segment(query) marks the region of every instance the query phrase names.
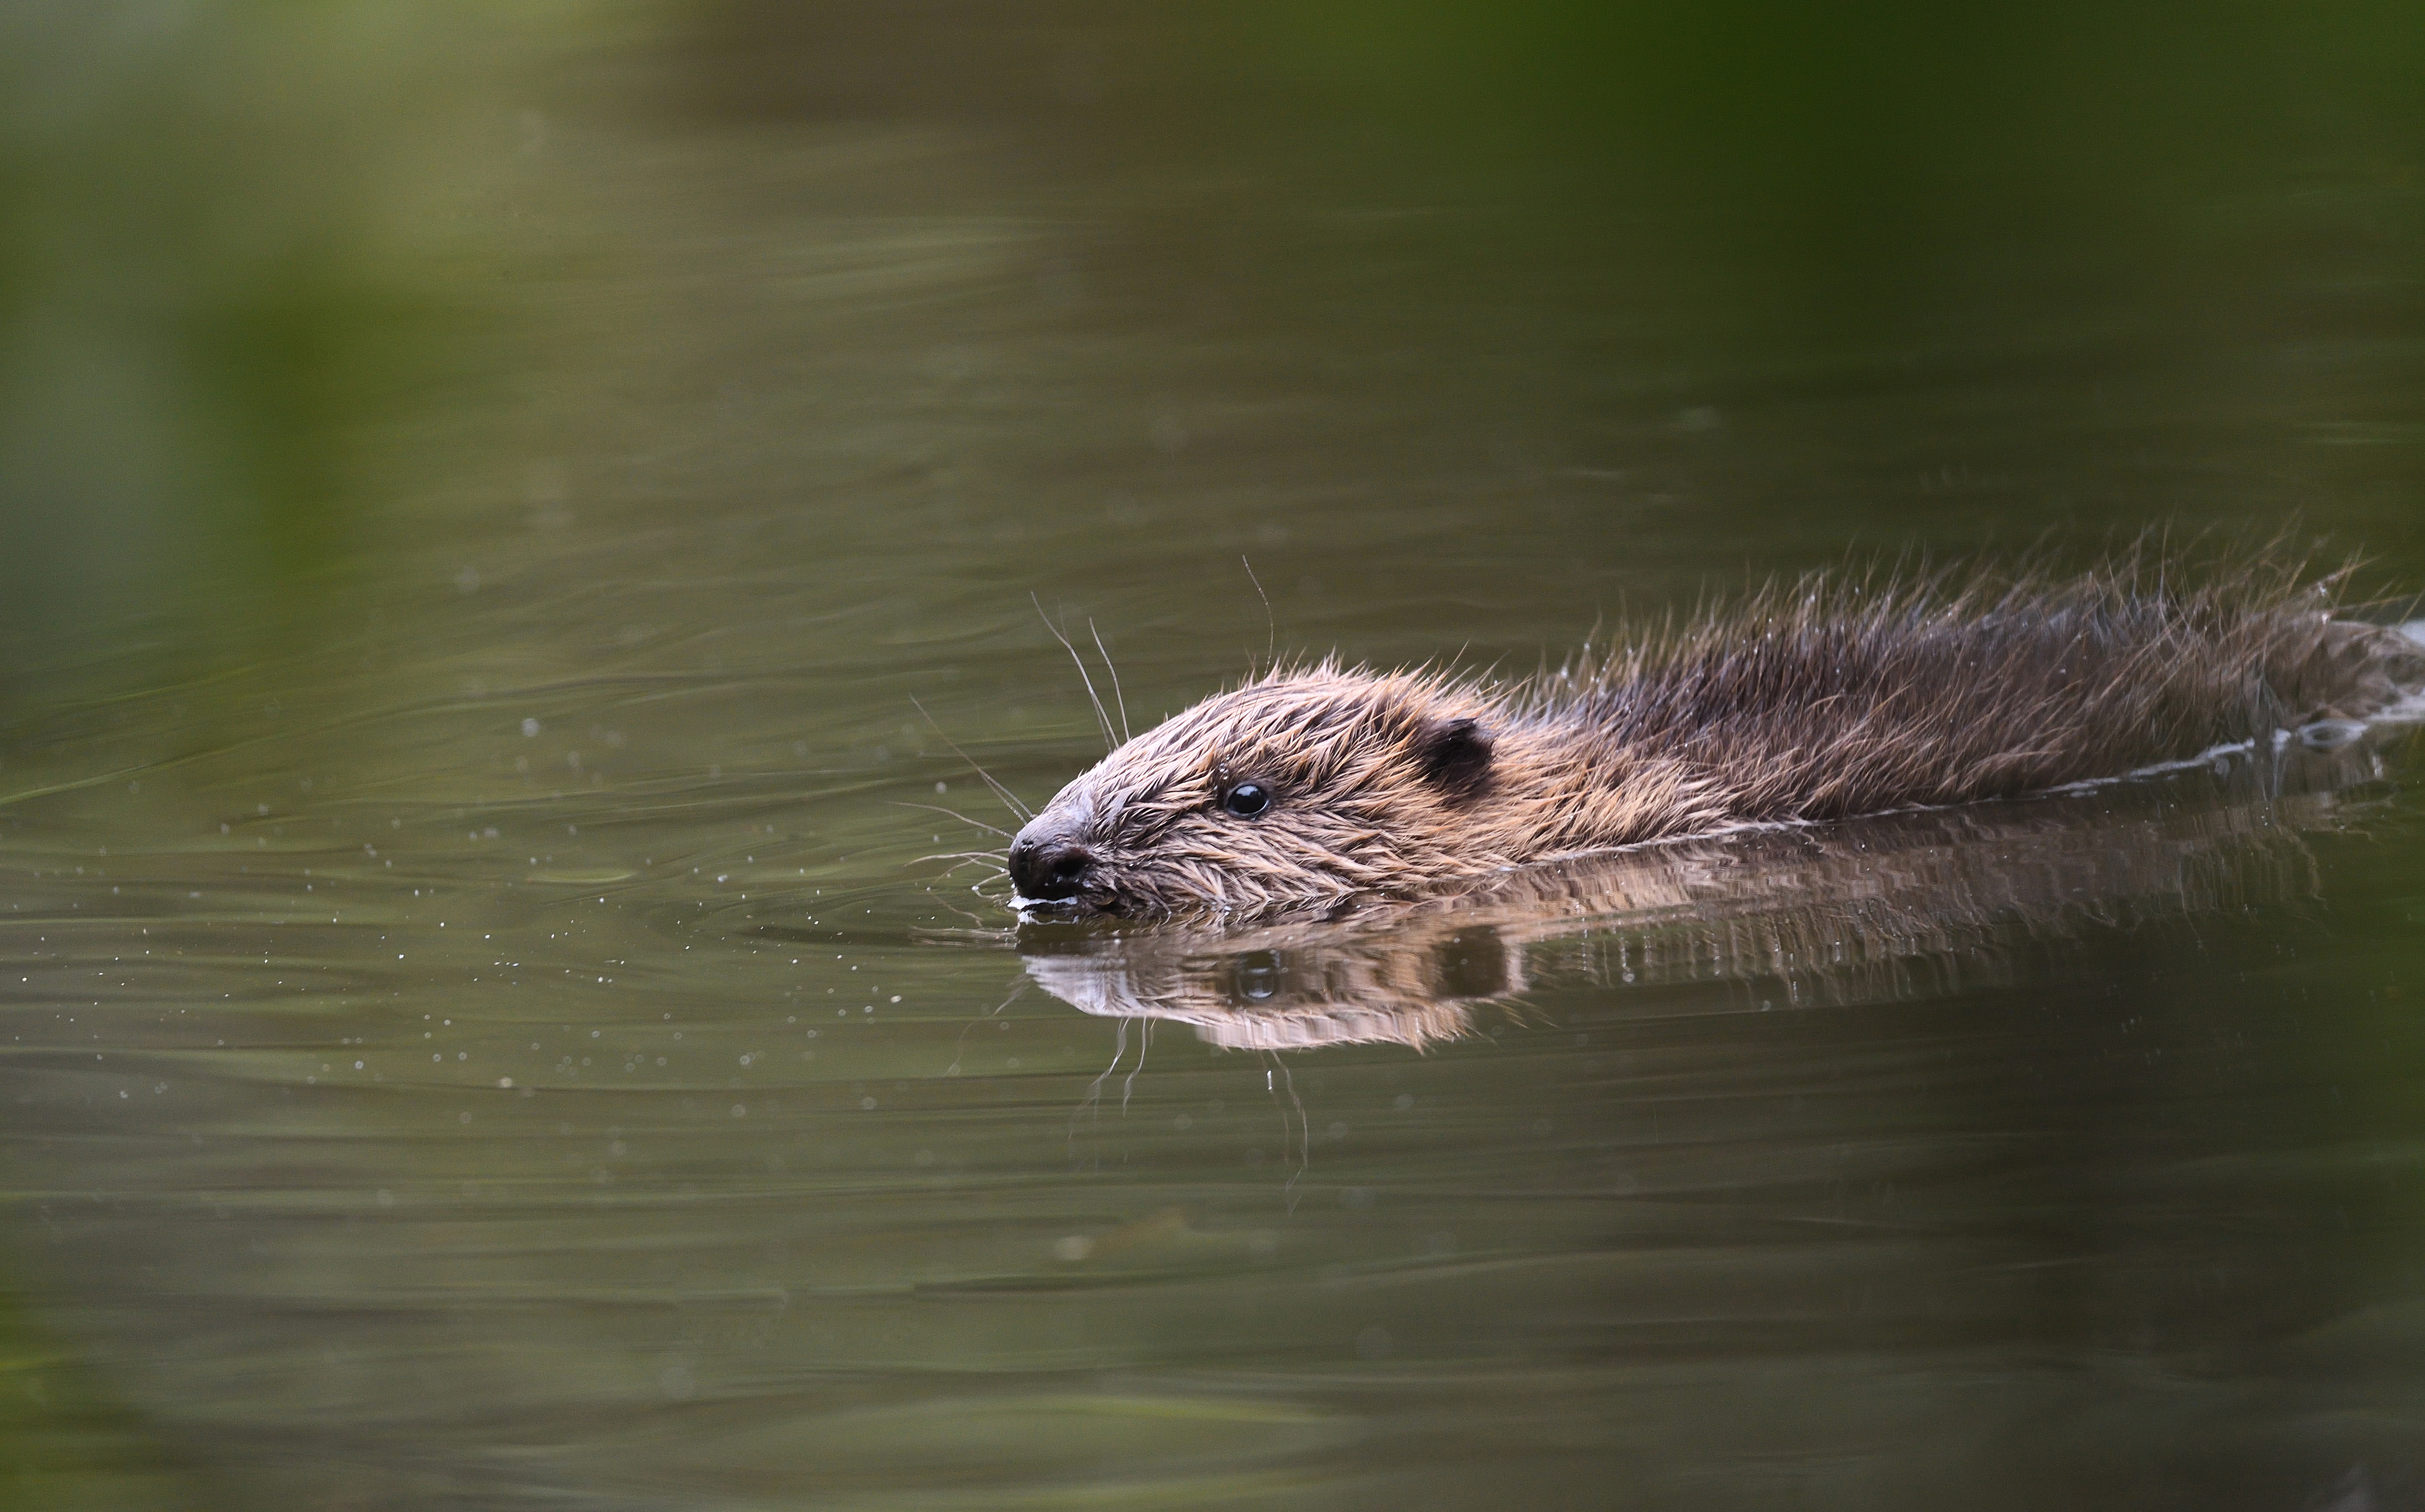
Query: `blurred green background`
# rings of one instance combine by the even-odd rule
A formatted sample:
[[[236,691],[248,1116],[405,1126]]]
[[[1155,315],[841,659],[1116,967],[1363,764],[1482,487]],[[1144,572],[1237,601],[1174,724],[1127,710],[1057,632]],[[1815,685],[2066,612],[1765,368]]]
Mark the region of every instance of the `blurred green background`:
[[[1775,382],[1806,368],[2083,358],[2080,391],[2162,374],[2268,422],[2338,427],[2334,440],[2414,444],[2425,28],[2413,7],[1807,6],[843,4],[101,4],[13,6],[0,39],[0,477],[8,616],[18,634],[57,638],[136,614],[196,613],[234,637],[370,559],[416,494],[494,458],[398,456],[380,429],[466,410],[506,427],[527,401],[532,347],[570,339],[541,283],[678,233],[641,208],[606,209],[547,138],[559,120],[646,138],[880,122],[981,141],[988,182],[894,183],[897,209],[1001,208],[1084,239],[1114,296],[1250,341],[1270,327],[1331,332],[1342,366],[1390,349],[1455,387],[1480,366],[1520,365],[1534,419],[1580,429],[1644,384]],[[2369,534],[2408,535],[2406,498],[2307,498],[2323,476],[2279,479],[2272,507],[2361,510]],[[2158,483],[2144,498],[2089,503],[2144,517],[2197,505]],[[734,275],[694,247],[699,278]]]

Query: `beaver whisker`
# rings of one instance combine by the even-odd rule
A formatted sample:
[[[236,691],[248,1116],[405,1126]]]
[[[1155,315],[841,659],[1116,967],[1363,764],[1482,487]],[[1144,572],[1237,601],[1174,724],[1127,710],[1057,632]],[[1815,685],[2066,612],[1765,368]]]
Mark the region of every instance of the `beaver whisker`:
[[[972,895],[981,899],[990,906],[998,908],[1006,906],[1006,897],[998,897],[994,894],[986,891],[987,882],[980,882],[971,886],[969,890]],[[964,911],[956,908],[954,911]],[[988,882],[996,879],[988,878]]]
[[[1276,620],[1269,599],[1245,555],[1241,553],[1242,565],[1255,588],[1266,613],[1267,626],[1267,646],[1265,662],[1276,669],[1277,666],[1276,651]]]
[[[1110,657],[1094,620],[1090,618],[1087,622],[1090,633],[1115,686],[1116,700],[1120,717],[1121,740],[1125,742],[1132,738],[1116,668]]]
[[[943,814],[961,822],[1008,840],[1012,838],[1010,832],[981,821],[977,821],[948,807],[904,800],[895,800],[897,806],[907,807]]]
[[[986,925],[986,920],[976,913],[945,900],[939,899],[944,907],[963,918],[969,920],[972,925],[983,929]]]
[[[971,766],[1000,800],[1023,824],[1032,819],[1033,813],[1006,786],[999,781],[953,740],[912,694],[910,700],[948,747]]]
[[[1100,1114],[1102,1084],[1117,1070],[1126,1054],[1130,1017],[1123,1016],[1116,1021],[1115,1053],[1111,1062],[1089,1084],[1086,1094],[1078,1106],[1071,1111],[1067,1139],[1074,1144],[1080,1118],[1092,1114],[1095,1126],[1100,1130]]]
[[[1100,700],[1083,659],[1058,625],[1042,610],[1039,598],[1031,591],[1031,600],[1049,629],[1068,653],[1077,668],[1096,716],[1108,750],[1116,748],[1118,742],[1115,737],[1109,716]]]
[[[969,1021],[956,1038],[954,1059],[947,1068],[945,1075],[958,1075],[967,1035],[980,1022],[997,1016],[1026,990],[1031,982],[1022,980],[1004,1000],[993,1008]]]
[[[917,857],[903,864],[915,864],[937,861],[953,861],[962,865],[982,861],[988,863],[1006,873],[1003,853],[988,851],[967,851],[965,852],[933,853]]]
[[[911,865],[940,861],[952,862],[931,875],[930,883],[942,883],[951,879],[957,874],[972,866],[985,868],[984,874],[972,885],[971,890],[984,895],[982,889],[1007,877],[1007,872],[997,858],[988,853],[945,853],[920,857],[903,864]]]
[[[1309,1168],[1310,1134],[1309,1121],[1302,1101],[1294,1089],[1292,1070],[1274,1050],[1263,1052],[1271,1064],[1267,1068],[1266,1087],[1277,1107],[1278,1095],[1273,1085],[1272,1071],[1275,1068],[1285,1085],[1287,1097],[1295,1113],[1295,1131],[1298,1135],[1300,1160],[1284,1187],[1289,1211],[1293,1213],[1296,1198],[1295,1187]],[[1282,1110],[1284,1143],[1291,1133],[1287,1110]]]
[[[1150,1048],[1154,1021],[1150,1018],[1141,1019],[1139,1048],[1136,1061],[1123,1083],[1121,1109],[1124,1118],[1129,1111],[1135,1081],[1144,1069]]]
[[[986,864],[991,869],[971,886],[983,896],[981,890],[992,883],[1004,879],[1008,875],[999,867],[982,858],[972,858],[957,862],[935,874],[933,880],[939,883],[950,879],[957,873],[972,865]]]

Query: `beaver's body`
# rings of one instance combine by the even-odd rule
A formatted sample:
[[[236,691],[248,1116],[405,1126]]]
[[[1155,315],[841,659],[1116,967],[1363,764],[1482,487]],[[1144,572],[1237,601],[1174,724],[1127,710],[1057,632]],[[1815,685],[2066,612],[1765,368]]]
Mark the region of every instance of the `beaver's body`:
[[[2425,649],[2392,630],[2336,618],[2333,587],[2283,566],[2240,570],[2186,588],[2165,566],[2066,579],[1808,580],[1546,676],[1504,685],[1427,672],[1378,674],[1328,663],[1277,671],[1198,704],[1125,745],[1062,791],[1014,840],[1008,866],[1020,898],[1089,911],[1136,913],[1310,904],[1732,826],[1816,819],[2016,796],[2132,771],[2323,720],[2362,720],[2425,683]]]

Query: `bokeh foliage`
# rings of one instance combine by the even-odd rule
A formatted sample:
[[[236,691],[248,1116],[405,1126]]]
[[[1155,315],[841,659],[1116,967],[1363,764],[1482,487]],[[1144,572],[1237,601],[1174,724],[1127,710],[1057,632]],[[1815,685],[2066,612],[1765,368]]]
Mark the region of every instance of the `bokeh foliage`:
[[[359,544],[358,518],[393,480],[369,485],[348,459],[359,431],[475,372],[478,335],[498,312],[474,270],[483,251],[461,214],[492,159],[510,156],[510,138],[481,108],[510,29],[472,8],[82,0],[0,9],[0,611],[13,631],[72,640],[80,627],[210,598],[240,602],[246,622],[273,622]]]
[[[1943,338],[2013,294],[2201,320],[2334,323],[2333,308],[2251,293],[2279,261],[2230,207],[2288,187],[2320,201],[2306,226],[2358,250],[2415,240],[2425,156],[2425,20],[2389,0],[2311,8],[2141,6],[1671,5],[1352,0],[1120,8],[1075,0],[903,7],[862,1],[409,7],[249,0],[49,2],[0,12],[0,614],[19,633],[232,595],[254,624],[363,547],[362,517],[399,485],[353,464],[361,435],[431,398],[475,393],[487,343],[522,314],[493,185],[538,129],[522,65],[641,31],[690,40],[689,105],[713,114],[979,121],[1018,134],[1044,180],[1084,163],[1126,168],[1129,183],[1246,162],[1242,204],[1437,209],[1497,201],[1524,207],[1524,248],[1477,243],[1463,280],[1521,281],[1546,259],[1572,268],[1622,240],[1629,285],[1646,303],[1694,309],[1688,340],[1738,356],[1811,342]]]
[[[1719,4],[1327,0],[1124,9],[1069,0],[1017,7],[951,2],[909,10],[860,1],[732,0],[706,11],[721,48],[699,92],[705,108],[841,118],[893,114],[1052,124],[1059,147],[1163,172],[1226,159],[1251,143],[1273,190],[1290,175],[1320,177],[1332,205],[1442,209],[1492,201],[1526,205],[1544,248],[1583,259],[1612,240],[1665,245],[1678,297],[1733,304],[1741,341],[1839,340],[1883,322],[1937,322],[2015,280],[2048,291],[2184,304],[2226,298],[2272,262],[2234,234],[2227,209],[2287,185],[2322,196],[2367,188],[2356,239],[2414,233],[2425,141],[2425,17],[2389,0],[2311,8],[2009,3],[1958,8],[1728,0]]]

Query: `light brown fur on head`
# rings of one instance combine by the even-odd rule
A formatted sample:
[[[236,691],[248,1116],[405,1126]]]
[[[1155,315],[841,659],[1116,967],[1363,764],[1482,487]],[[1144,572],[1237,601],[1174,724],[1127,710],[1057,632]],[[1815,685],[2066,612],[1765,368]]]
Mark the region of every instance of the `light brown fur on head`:
[[[2262,560],[2193,579],[2175,560],[2148,558],[2067,580],[2033,574],[1803,579],[1538,678],[1502,685],[1429,672],[1373,672],[1331,662],[1277,670],[1198,704],[1126,744],[1066,788],[1014,840],[1009,869],[1022,897],[1084,912],[1268,911],[1393,893],[1512,866],[1740,825],[1824,818],[2007,796],[2109,777],[2321,719],[2362,719],[2425,681],[2425,651],[2395,632],[2333,618],[2339,575],[2313,581],[2299,567]]]

